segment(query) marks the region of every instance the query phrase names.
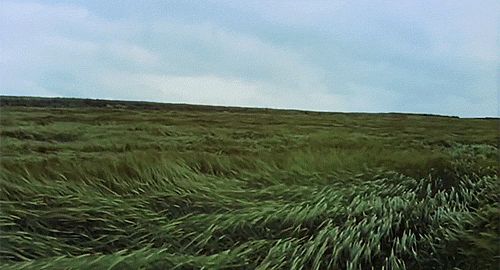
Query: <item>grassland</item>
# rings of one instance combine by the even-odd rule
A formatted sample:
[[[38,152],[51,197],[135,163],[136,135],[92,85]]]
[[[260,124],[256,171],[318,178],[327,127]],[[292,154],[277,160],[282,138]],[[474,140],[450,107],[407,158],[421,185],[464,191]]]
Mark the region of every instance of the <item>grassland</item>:
[[[349,114],[90,100],[0,97],[1,112],[0,159],[0,269],[496,269],[499,262],[499,227],[500,212],[498,183],[499,159],[499,119],[471,119],[426,115],[392,114]]]

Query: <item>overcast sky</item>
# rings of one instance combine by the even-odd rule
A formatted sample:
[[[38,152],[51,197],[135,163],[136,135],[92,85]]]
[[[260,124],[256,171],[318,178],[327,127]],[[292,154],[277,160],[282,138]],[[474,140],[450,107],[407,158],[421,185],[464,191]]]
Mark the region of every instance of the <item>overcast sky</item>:
[[[248,1],[132,1],[10,1],[0,0],[0,94],[15,95],[79,97],[223,105],[302,109],[326,111],[413,112],[468,116],[498,116],[498,84],[499,50],[498,46],[500,2],[471,0],[433,1]]]

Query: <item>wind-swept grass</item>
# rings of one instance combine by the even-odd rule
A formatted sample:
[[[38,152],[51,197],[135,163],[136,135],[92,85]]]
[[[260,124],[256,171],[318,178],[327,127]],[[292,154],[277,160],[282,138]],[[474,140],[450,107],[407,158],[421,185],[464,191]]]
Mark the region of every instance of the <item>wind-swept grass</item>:
[[[134,108],[112,108],[74,107],[70,108],[2,107],[1,119],[0,210],[0,269],[495,269],[499,262],[499,213],[497,120],[461,119],[411,115],[352,115],[228,109],[207,110],[195,107],[148,110],[134,103]]]

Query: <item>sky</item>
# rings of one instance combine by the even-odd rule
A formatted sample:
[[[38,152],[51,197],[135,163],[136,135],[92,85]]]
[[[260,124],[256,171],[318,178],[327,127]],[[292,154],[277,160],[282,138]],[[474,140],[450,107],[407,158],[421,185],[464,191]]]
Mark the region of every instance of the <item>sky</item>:
[[[198,1],[95,1],[44,1],[0,0],[0,95],[75,97],[237,106],[299,109],[321,111],[360,112],[401,112],[455,115],[465,117],[499,116],[499,26],[500,2],[492,0],[412,1],[296,1],[292,0]]]

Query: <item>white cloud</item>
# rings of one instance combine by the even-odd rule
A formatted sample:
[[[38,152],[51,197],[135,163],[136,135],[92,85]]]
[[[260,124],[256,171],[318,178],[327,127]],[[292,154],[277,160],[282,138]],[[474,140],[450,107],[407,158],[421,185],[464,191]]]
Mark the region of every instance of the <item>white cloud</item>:
[[[203,52],[197,60],[214,72],[222,72],[228,75],[240,75],[247,76],[255,72],[267,80],[290,86],[290,90],[310,88],[323,88],[321,78],[324,71],[308,63],[308,59],[285,47],[281,47],[265,41],[255,36],[232,32],[212,24],[180,24],[172,22],[159,22],[153,26],[152,31],[155,35],[167,37],[176,37],[172,39],[167,38],[165,42],[167,47],[169,41],[186,46],[199,47]],[[178,51],[183,55],[185,51],[179,46],[170,46],[175,57]],[[196,49],[191,52],[197,54]],[[172,56],[167,53],[167,58]],[[221,66],[226,70],[220,70]],[[245,74],[234,74],[238,72]]]
[[[181,76],[150,74],[116,73],[102,74],[97,81],[111,96],[123,94],[128,99],[158,100],[165,102],[221,105],[230,106],[242,106],[322,110],[349,110],[342,101],[347,100],[343,97],[316,91],[312,91],[306,94],[302,92],[291,92],[276,85],[260,82],[245,81],[233,78],[224,78],[211,75],[195,76]]]
[[[8,21],[12,23],[25,23],[36,22],[40,20],[58,21],[62,20],[67,22],[84,20],[90,15],[87,9],[80,6],[70,5],[48,5],[34,2],[14,1],[2,1],[0,4],[0,16],[3,18],[2,21]]]
[[[148,65],[154,65],[159,63],[160,57],[158,54],[147,49],[133,44],[129,44],[122,42],[120,43],[113,43],[105,45],[106,49],[109,53],[114,55],[118,58],[128,60],[137,64]]]
[[[6,90],[3,90],[2,94],[11,95],[39,96],[48,97],[59,97],[60,95],[59,93],[49,90],[28,79],[14,78],[14,79],[0,83]]]
[[[336,16],[346,5],[348,1],[343,0],[331,1],[319,1],[315,0],[305,1],[294,0],[282,1],[260,1],[248,0],[243,2],[233,1],[222,1],[227,5],[236,8],[253,11],[267,21],[272,23],[276,23],[290,26],[312,25],[327,21],[332,17]]]
[[[321,71],[309,65],[300,55],[252,36],[231,32],[211,24],[181,24],[174,22],[160,21],[155,23],[146,31],[158,40],[149,46],[167,46],[167,50],[159,52],[159,48],[150,49],[141,44],[135,44],[128,38],[134,30],[114,22],[106,22],[77,7],[23,4],[19,6],[11,3],[10,7],[21,12],[21,16],[10,14],[11,19],[22,24],[28,21],[43,25],[47,24],[78,30],[74,32],[56,27],[48,29],[41,28],[13,43],[0,45],[12,57],[1,60],[7,65],[11,64],[18,67],[1,76],[10,81],[10,94],[22,86],[11,78],[27,76],[31,90],[18,90],[24,94],[29,93],[43,95],[49,93],[46,88],[55,87],[59,93],[74,96],[87,96],[97,98],[140,99],[207,104],[271,107],[287,107],[315,109],[315,97],[321,97],[325,102],[326,88],[321,79]],[[207,65],[201,72],[196,73],[174,70],[186,60],[178,55],[196,55],[191,60],[195,64]],[[98,31],[92,36],[86,36],[91,29],[100,28],[100,23],[105,28],[112,24],[114,33],[112,38]],[[245,80],[244,75],[254,72],[260,75],[255,78]],[[54,15],[50,18],[38,12],[43,12]],[[78,15],[77,20],[64,17]],[[207,56],[215,58],[206,61]],[[25,49],[18,51],[19,45]],[[129,61],[132,66],[124,66]],[[121,61],[116,66],[115,61]]]
[[[111,19],[97,16],[91,9],[76,5],[69,5],[3,1],[0,8],[0,74],[1,94],[54,95],[100,98],[132,99],[211,104],[344,111],[407,111],[459,113],[491,115],[497,111],[492,104],[496,91],[496,68],[498,61],[492,25],[496,18],[488,12],[483,19],[474,9],[457,8],[450,16],[438,17],[444,10],[430,10],[421,4],[362,5],[345,2],[331,5],[322,1],[304,2],[295,1],[266,3],[248,2],[243,4],[225,3],[235,12],[248,6],[258,25],[269,27],[269,32],[262,34],[260,28],[242,30],[217,20],[185,20],[169,18],[133,18]],[[460,22],[460,10],[464,11],[467,22]],[[475,107],[474,113],[463,108],[467,105]],[[484,23],[485,27],[479,29],[476,22]]]
[[[232,104],[241,106],[255,104],[256,99],[262,94],[262,86],[233,79],[226,79],[214,76],[179,76],[155,74],[127,73],[115,72],[103,74],[99,76],[98,83],[113,95],[124,95],[128,98],[135,99],[160,100],[165,102],[228,105]]]

